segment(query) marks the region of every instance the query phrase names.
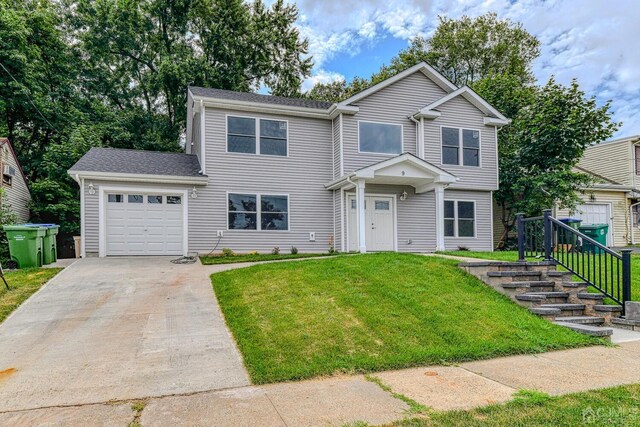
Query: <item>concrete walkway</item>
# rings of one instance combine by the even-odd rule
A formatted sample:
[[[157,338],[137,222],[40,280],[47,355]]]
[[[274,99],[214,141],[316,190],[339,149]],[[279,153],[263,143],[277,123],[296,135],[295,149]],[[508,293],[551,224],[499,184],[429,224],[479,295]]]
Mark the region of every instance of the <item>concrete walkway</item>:
[[[131,402],[113,402],[109,404],[82,405],[0,413],[0,425],[45,425],[125,426],[136,417],[143,426],[275,426],[336,426],[362,421],[375,425],[389,423],[409,416],[407,404],[360,375],[356,375],[272,385],[239,387],[230,389],[146,399],[144,409],[138,414],[131,407]],[[457,366],[431,366],[376,373],[372,374],[394,391],[435,410],[467,409],[510,400],[513,394],[520,389],[534,389],[556,395],[626,384],[640,383],[640,340],[615,347],[593,347],[464,363]]]
[[[238,352],[221,315],[209,278],[212,269],[199,265],[175,265],[167,257],[139,258],[91,258],[79,260],[69,266],[15,311],[0,327],[0,412],[56,406],[75,405],[231,388],[249,385],[249,379]]]

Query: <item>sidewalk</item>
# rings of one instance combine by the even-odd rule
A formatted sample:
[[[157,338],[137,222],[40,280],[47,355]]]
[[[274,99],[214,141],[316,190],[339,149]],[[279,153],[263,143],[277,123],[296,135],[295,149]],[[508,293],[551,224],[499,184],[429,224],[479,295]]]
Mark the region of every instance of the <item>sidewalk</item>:
[[[362,420],[373,425],[392,422],[407,416],[409,407],[404,401],[392,396],[391,392],[399,394],[435,410],[465,409],[509,400],[518,389],[533,389],[556,395],[626,384],[640,383],[640,369],[636,363],[640,358],[640,341],[624,342],[615,348],[598,346],[533,355],[513,356],[444,367],[440,366],[405,369],[372,374],[392,390],[387,392],[361,375],[336,377],[298,382],[244,387],[225,390],[148,399],[143,409],[137,413],[131,407],[132,402],[111,403],[60,408],[49,408],[0,414],[0,424],[7,425],[119,425],[125,426],[135,418],[144,426],[309,426],[342,425]]]

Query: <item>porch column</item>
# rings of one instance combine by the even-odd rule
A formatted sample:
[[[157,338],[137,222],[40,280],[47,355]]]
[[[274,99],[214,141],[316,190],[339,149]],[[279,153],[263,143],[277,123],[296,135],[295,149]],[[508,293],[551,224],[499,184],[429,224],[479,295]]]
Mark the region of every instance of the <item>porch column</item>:
[[[445,251],[444,226],[444,184],[435,184],[435,198],[436,224],[436,251]]]
[[[357,201],[356,205],[357,211],[358,241],[359,251],[362,253],[366,253],[366,241],[365,237],[366,233],[365,214],[365,180],[358,180],[356,183],[356,195]]]

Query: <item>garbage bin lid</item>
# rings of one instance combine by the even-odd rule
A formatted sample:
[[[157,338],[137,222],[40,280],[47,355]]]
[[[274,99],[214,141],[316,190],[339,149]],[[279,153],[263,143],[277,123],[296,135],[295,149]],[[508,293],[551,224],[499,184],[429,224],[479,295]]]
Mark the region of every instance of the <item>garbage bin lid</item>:
[[[560,218],[559,221],[566,224],[567,223],[578,223],[582,222],[582,220],[577,218]]]
[[[585,230],[593,230],[605,228],[608,228],[609,225],[607,224],[587,224],[579,226],[579,230],[587,229]]]
[[[29,223],[25,223],[24,226],[29,227],[39,227],[52,228],[59,227],[58,225],[54,224],[45,224]]]

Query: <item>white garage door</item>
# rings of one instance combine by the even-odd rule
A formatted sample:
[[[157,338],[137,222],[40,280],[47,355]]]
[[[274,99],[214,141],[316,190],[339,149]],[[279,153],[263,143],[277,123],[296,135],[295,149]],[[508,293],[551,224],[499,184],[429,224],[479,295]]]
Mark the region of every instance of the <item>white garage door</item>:
[[[584,204],[577,206],[575,216],[582,220],[582,225],[599,224],[609,224],[609,229],[607,237],[607,244],[609,245],[613,244],[611,239],[612,233],[610,205],[608,204]]]
[[[174,195],[143,193],[107,193],[106,198],[106,255],[181,255],[183,251],[183,204],[182,195]]]

